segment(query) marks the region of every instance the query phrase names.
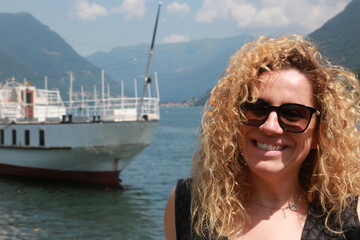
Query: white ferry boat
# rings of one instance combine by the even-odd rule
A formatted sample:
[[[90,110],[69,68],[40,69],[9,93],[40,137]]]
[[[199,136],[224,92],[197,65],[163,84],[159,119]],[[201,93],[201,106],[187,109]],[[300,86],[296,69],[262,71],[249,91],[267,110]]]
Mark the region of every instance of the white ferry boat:
[[[58,90],[39,89],[25,81],[21,84],[13,79],[5,83],[0,90],[0,175],[25,176],[43,178],[51,178],[80,181],[108,185],[119,185],[119,173],[146,147],[150,144],[155,134],[160,119],[159,108],[159,94],[157,77],[155,72],[155,97],[151,97],[149,74],[161,4],[159,4],[146,72],[144,85],[141,97],[137,97],[137,89],[135,80],[135,97],[125,97],[122,89],[121,98],[112,98],[104,93],[104,72],[102,72],[102,91],[101,98],[97,99],[96,89],[94,93],[94,100],[85,100],[82,89],[81,100],[72,101],[72,74],[70,78],[69,102],[63,101]],[[148,92],[147,98],[145,95],[147,88]]]
[[[156,97],[126,97],[112,98],[103,94],[101,99],[71,101],[71,96],[68,102],[63,101],[58,90],[39,89],[26,83],[20,84],[13,79],[5,83],[0,90],[0,174],[63,179],[83,181],[108,185],[119,185],[119,173],[152,141],[160,119],[159,110],[159,100],[157,79],[155,74]]]

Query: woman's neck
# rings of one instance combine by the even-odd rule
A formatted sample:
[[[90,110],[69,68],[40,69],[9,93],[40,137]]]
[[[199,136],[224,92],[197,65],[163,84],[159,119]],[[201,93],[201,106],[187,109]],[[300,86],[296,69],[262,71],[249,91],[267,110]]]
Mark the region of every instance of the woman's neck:
[[[257,176],[252,175],[250,176],[252,188],[252,194],[248,202],[251,203],[270,208],[280,208],[285,206],[298,200],[300,195],[301,196],[305,195],[299,183],[297,176],[288,176],[285,178],[279,178],[271,179],[261,178]]]

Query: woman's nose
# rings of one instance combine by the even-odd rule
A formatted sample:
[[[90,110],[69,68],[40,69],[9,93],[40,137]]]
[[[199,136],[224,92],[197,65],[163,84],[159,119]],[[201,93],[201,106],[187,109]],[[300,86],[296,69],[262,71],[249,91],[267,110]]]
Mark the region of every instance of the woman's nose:
[[[273,111],[271,111],[267,119],[263,124],[259,126],[259,129],[269,134],[282,134],[284,130],[281,127],[279,123],[278,116],[277,112]]]

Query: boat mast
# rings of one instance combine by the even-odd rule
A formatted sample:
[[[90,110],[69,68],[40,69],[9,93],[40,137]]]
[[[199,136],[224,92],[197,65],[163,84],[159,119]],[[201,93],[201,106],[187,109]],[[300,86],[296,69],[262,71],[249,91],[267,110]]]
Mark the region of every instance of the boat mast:
[[[104,85],[105,77],[104,70],[101,70],[101,82],[102,86],[101,84],[102,88],[101,90],[102,92],[101,101],[101,105],[99,106],[102,106],[103,113],[105,116],[105,98]]]
[[[138,115],[140,115],[142,110],[143,104],[143,102],[145,95],[147,85],[151,83],[151,79],[149,76],[151,62],[151,58],[152,58],[155,41],[155,39],[157,28],[160,11],[160,9],[162,4],[161,0],[159,3],[157,15],[154,29],[151,46],[150,49],[148,61],[146,72],[144,85],[143,87],[142,96],[140,100],[140,109],[138,113]],[[140,120],[140,116],[138,116],[139,121]]]
[[[107,107],[111,106],[110,105],[110,85],[108,81],[107,83]]]
[[[48,80],[46,75],[44,78],[45,90],[48,90],[48,86],[47,81]]]
[[[134,82],[134,94],[135,98],[136,106],[138,106],[138,97],[137,92],[138,94],[137,85],[137,81],[135,77]]]
[[[160,100],[159,89],[158,85],[158,81],[157,72],[154,72],[155,80],[155,86],[158,102]]]
[[[73,98],[72,94],[73,96],[73,85],[74,77],[72,72],[70,72],[70,84],[69,93],[70,109],[69,111],[71,112],[72,110],[72,105],[73,101],[72,96]]]

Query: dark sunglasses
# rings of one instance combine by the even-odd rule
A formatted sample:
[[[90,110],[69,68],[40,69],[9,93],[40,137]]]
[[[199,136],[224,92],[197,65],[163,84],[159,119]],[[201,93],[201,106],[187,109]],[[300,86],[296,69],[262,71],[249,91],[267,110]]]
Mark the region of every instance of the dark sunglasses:
[[[299,104],[291,103],[287,103],[277,107],[276,106],[272,106],[266,101],[262,99],[258,99],[255,103],[246,102],[241,105],[241,109],[247,119],[242,120],[243,124],[251,126],[259,126],[265,123],[269,115],[274,110],[277,114],[279,124],[282,129],[288,132],[296,133],[300,133],[304,132],[307,128],[309,124],[314,113],[318,116],[320,115],[320,112],[315,108]]]

